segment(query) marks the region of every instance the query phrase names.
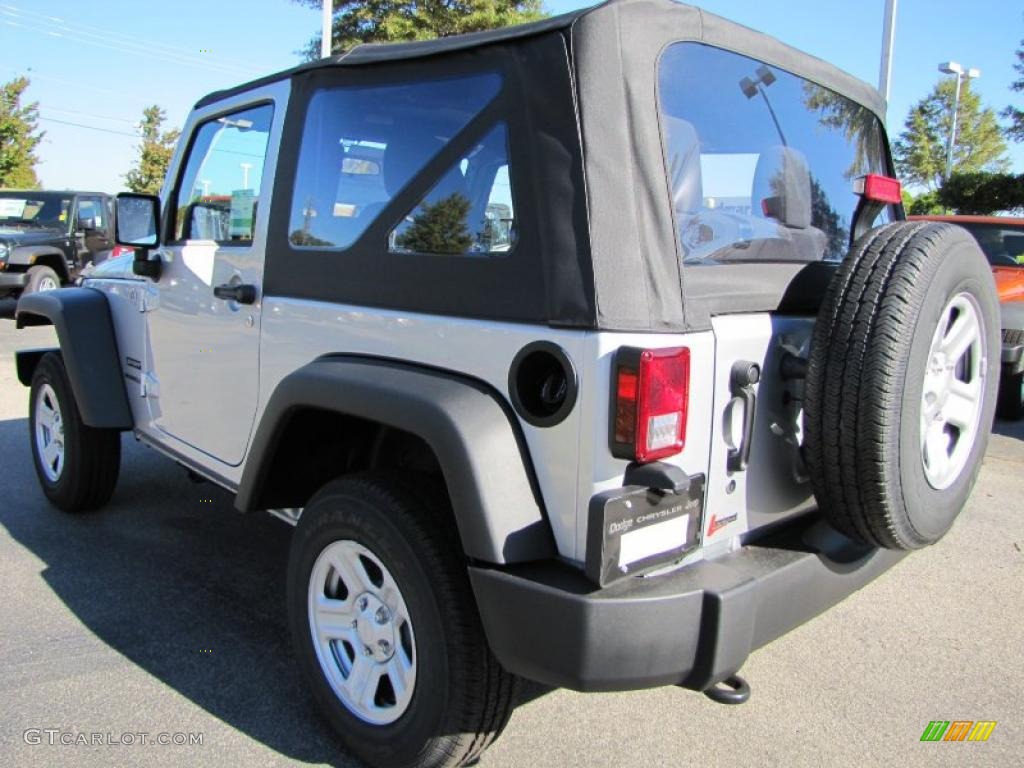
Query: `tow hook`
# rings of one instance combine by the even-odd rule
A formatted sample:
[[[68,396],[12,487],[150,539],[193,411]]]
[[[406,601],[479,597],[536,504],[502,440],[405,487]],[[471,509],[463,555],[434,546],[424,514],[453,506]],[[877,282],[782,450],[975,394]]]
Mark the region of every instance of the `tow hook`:
[[[717,703],[728,705],[738,705],[747,702],[751,695],[751,689],[747,681],[738,675],[733,675],[725,680],[703,691],[704,695]]]

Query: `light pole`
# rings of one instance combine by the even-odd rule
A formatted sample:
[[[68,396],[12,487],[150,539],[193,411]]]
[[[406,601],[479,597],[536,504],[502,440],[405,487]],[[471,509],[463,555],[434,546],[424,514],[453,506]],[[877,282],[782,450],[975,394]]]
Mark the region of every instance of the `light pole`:
[[[939,72],[956,76],[955,94],[952,115],[951,127],[948,140],[945,178],[948,182],[952,172],[953,154],[956,137],[960,96],[963,81],[980,77],[980,70],[975,68],[965,68],[955,61],[943,62],[938,66]]]
[[[898,0],[886,0],[883,28],[883,34],[882,53],[880,65],[879,88],[885,101],[889,101],[892,70],[892,61]]]
[[[740,87],[745,96],[749,99],[755,98],[758,93],[763,97],[783,146],[788,146],[780,124],[765,89],[773,84],[777,79],[773,72],[766,66],[762,65],[755,70],[754,78],[744,77],[740,82]]]
[[[249,184],[248,182],[249,178],[249,172],[252,167],[251,163],[244,162],[240,164],[243,174],[243,189],[249,189]]]
[[[321,58],[327,58],[331,56],[332,42],[332,28],[333,0],[322,0],[322,29],[321,52]]]

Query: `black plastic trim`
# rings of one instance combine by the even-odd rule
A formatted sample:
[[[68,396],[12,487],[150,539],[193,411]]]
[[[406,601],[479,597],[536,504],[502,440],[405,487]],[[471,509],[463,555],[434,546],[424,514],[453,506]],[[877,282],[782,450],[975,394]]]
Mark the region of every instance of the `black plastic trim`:
[[[133,420],[124,384],[115,333],[107,297],[100,291],[83,287],[71,287],[58,290],[26,294],[19,299],[16,310],[16,324],[19,329],[27,326],[51,324],[55,326],[64,363],[83,422],[90,427],[126,430],[133,428]]]
[[[816,616],[883,573],[907,553],[855,545],[811,513],[783,527],[763,539],[714,560],[696,563],[668,574],[623,580],[600,590],[578,570],[561,562],[527,564],[499,569],[470,566],[469,573],[490,647],[506,670],[541,683],[584,691],[628,690],[674,684],[701,691],[736,674],[751,652]]]
[[[28,282],[28,276],[27,272],[0,272],[0,295],[2,295],[24,289]]]
[[[265,480],[277,447],[293,412],[310,407],[365,419],[417,435],[427,443],[437,456],[445,479],[465,555],[487,563],[512,563],[551,558],[556,554],[553,536],[532,477],[532,465],[512,413],[498,395],[474,380],[398,362],[347,356],[334,356],[317,359],[284,378],[274,390],[263,413],[246,462],[235,503],[243,512],[261,508]]]

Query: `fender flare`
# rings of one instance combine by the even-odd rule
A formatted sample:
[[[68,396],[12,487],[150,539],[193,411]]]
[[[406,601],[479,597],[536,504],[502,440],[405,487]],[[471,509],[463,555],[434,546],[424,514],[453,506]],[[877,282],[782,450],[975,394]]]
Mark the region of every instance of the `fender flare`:
[[[32,267],[40,256],[56,256],[63,266],[62,271],[65,273],[61,275],[62,279],[67,279],[69,275],[67,264],[67,256],[62,250],[54,246],[40,245],[30,245],[26,246],[16,246],[11,252],[8,263],[28,267]]]
[[[63,360],[83,422],[90,427],[128,430],[134,426],[122,375],[122,369],[108,299],[102,292],[90,288],[73,287],[24,295],[19,300],[15,312],[16,328],[51,324],[55,326]],[[18,372],[21,383],[29,382],[41,355],[31,350],[18,354]]]
[[[499,394],[480,382],[449,373],[398,362],[350,356],[333,356],[317,359],[285,377],[274,390],[263,413],[244,468],[235,503],[242,512],[260,509],[263,484],[291,415],[297,410],[310,407],[365,419],[414,434],[426,442],[435,453],[445,479],[464,552],[471,559],[500,564],[550,558],[556,554],[553,536],[535,485],[528,450],[513,416]]]

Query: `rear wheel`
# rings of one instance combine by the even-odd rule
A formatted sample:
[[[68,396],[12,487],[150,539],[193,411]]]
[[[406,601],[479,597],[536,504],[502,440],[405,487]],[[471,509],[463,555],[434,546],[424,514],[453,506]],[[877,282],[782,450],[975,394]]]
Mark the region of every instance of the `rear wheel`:
[[[45,495],[57,507],[70,513],[98,508],[110,499],[118,479],[120,459],[120,434],[117,430],[88,427],[82,420],[61,357],[55,353],[48,353],[41,359],[34,372],[30,392],[30,436],[35,469]]]
[[[814,330],[805,394],[805,454],[817,501],[832,524],[847,535],[873,545],[897,549],[914,549],[936,542],[949,529],[973,487],[987,443],[995,405],[999,361],[998,304],[989,266],[974,240],[962,229],[945,224],[897,222],[872,231],[856,245],[829,287]]]
[[[24,292],[29,293],[48,291],[55,290],[62,286],[59,276],[52,268],[42,265],[32,266],[28,271],[28,280]]]
[[[1004,373],[1000,381],[1000,391],[998,413],[999,417],[1008,420],[1019,420],[1024,419],[1024,370],[1012,374]],[[1024,345],[1024,330],[1004,329],[1003,334],[1003,342],[1012,345]]]
[[[398,478],[368,475],[338,479],[324,487],[305,508],[293,539],[289,564],[288,595],[290,620],[297,656],[320,706],[347,749],[372,766],[407,767],[460,766],[475,759],[505,727],[514,705],[515,679],[501,667],[487,646],[465,569],[445,520],[432,514],[421,493],[406,488]]]

